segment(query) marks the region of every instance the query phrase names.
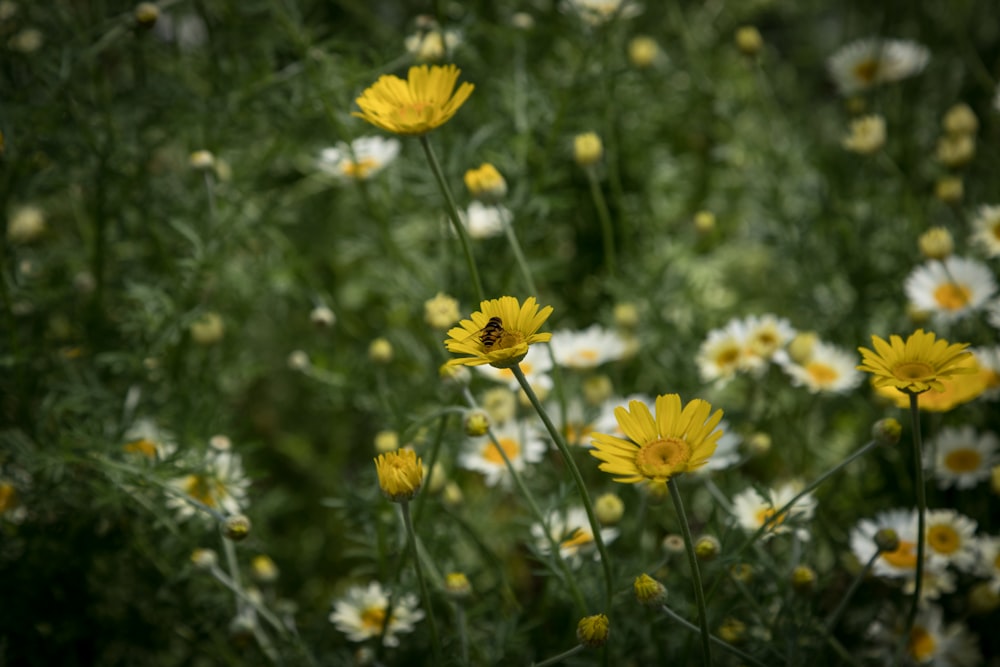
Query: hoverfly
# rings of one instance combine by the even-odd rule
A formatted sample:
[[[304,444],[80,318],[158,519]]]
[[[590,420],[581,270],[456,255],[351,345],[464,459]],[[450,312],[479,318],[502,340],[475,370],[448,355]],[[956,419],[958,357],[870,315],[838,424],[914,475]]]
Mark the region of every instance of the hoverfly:
[[[487,323],[477,334],[485,352],[489,352],[501,340],[505,333],[502,322],[500,317],[495,316],[490,318]]]

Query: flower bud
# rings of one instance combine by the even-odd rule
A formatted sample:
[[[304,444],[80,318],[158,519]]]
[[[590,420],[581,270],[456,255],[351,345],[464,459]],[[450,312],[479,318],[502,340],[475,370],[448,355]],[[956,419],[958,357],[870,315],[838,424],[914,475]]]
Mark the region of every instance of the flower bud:
[[[194,169],[200,171],[208,171],[213,169],[215,162],[214,156],[210,151],[204,150],[200,150],[192,153],[189,157],[189,165]]]
[[[973,585],[968,594],[968,605],[971,612],[975,614],[988,614],[993,612],[1000,608],[1000,595],[994,590],[989,581],[984,581]]]
[[[807,594],[812,592],[815,587],[817,576],[815,571],[810,567],[806,565],[800,565],[793,569],[791,580],[793,589],[800,594]]]
[[[802,365],[810,360],[816,343],[820,340],[816,332],[808,331],[804,331],[796,334],[789,344],[787,350],[790,357],[795,363]]]
[[[487,434],[490,427],[490,420],[488,415],[482,410],[474,410],[467,413],[464,422],[465,433],[471,437],[479,437]]]
[[[604,526],[612,526],[617,524],[621,519],[624,513],[624,504],[620,497],[613,493],[605,493],[598,497],[594,502],[594,510],[599,522]]]
[[[133,16],[138,27],[145,29],[151,29],[155,24],[159,17],[159,8],[154,3],[148,2],[141,2],[133,9]]]
[[[758,29],[753,26],[740,26],[735,33],[735,42],[737,47],[742,54],[749,57],[757,55],[763,47],[763,39]]]
[[[454,298],[440,292],[433,298],[424,302],[424,318],[426,323],[432,328],[442,330],[447,329],[461,319],[461,315],[458,308],[458,301]]]
[[[954,249],[954,242],[951,234],[946,228],[938,226],[930,229],[921,235],[918,240],[918,244],[921,252],[926,258],[939,260],[944,259],[950,256]]]
[[[590,648],[598,648],[602,646],[606,643],[609,636],[609,621],[606,615],[602,614],[597,614],[582,618],[579,622],[577,628],[577,637],[581,644]]]
[[[750,452],[757,456],[762,456],[768,453],[770,450],[772,442],[770,435],[762,432],[758,432],[751,435],[747,441],[747,446]]]
[[[877,548],[881,552],[885,552],[889,553],[894,552],[900,547],[900,539],[897,532],[893,529],[889,528],[882,528],[876,532],[873,538]]]
[[[892,446],[897,444],[901,438],[902,430],[902,426],[899,421],[893,418],[887,418],[877,421],[872,428],[872,438],[880,444]]]
[[[215,312],[207,312],[189,325],[189,330],[193,341],[198,344],[204,346],[208,346],[213,345],[221,341],[224,336],[225,330],[225,325],[220,315]]]
[[[717,557],[721,549],[721,545],[718,539],[710,535],[706,535],[698,538],[695,543],[694,548],[695,554],[698,559],[704,561],[710,561]]]
[[[742,563],[731,566],[730,570],[730,574],[733,578],[735,580],[745,584],[750,582],[753,578],[754,573],[753,568],[751,565],[745,563]]]
[[[476,199],[489,203],[495,203],[503,199],[507,193],[507,185],[503,177],[491,163],[483,163],[479,168],[467,170],[464,176],[464,182],[471,196]]]
[[[936,148],[936,159],[948,168],[955,168],[963,166],[972,160],[975,155],[976,148],[974,135],[962,134],[946,135],[939,138]]]
[[[641,35],[633,38],[628,44],[628,58],[630,63],[635,67],[639,69],[644,69],[653,65],[659,54],[659,47],[656,41],[648,36]]]
[[[333,311],[325,305],[318,305],[311,310],[310,315],[310,321],[318,328],[327,329],[333,326],[336,321],[336,317]]]
[[[273,560],[268,555],[260,554],[253,558],[251,562],[251,574],[254,579],[262,583],[270,583],[276,580],[279,575],[279,571]]]
[[[231,515],[226,518],[223,523],[223,535],[231,541],[236,542],[242,541],[249,535],[251,528],[251,522],[247,516],[241,514],[237,515]]]
[[[637,577],[634,581],[633,587],[635,596],[639,603],[648,606],[658,606],[666,603],[667,596],[667,592],[662,583],[644,573]]]
[[[472,593],[471,585],[466,575],[461,572],[449,572],[445,578],[445,589],[448,594],[454,598],[466,598]]]
[[[376,452],[385,453],[399,449],[399,438],[397,432],[393,430],[383,430],[376,433],[374,440],[374,447]]]
[[[191,555],[191,561],[197,569],[210,570],[217,565],[218,559],[216,552],[210,549],[199,548],[194,550]]]
[[[960,203],[964,196],[964,185],[962,179],[958,177],[942,177],[935,184],[935,196],[944,203],[953,204]]]
[[[710,233],[715,229],[716,223],[716,216],[710,211],[703,210],[697,212],[694,217],[693,220],[696,231],[701,234],[706,234]]]
[[[454,482],[447,482],[442,491],[442,501],[446,506],[454,508],[462,504],[464,497],[460,487]]]
[[[639,325],[639,310],[635,303],[631,302],[620,302],[615,305],[613,311],[613,318],[616,326],[620,328],[629,330],[634,329]]]
[[[461,366],[449,365],[446,363],[440,366],[438,370],[439,377],[445,384],[459,386],[464,386],[468,384],[471,379],[471,374],[466,366]]]
[[[26,205],[18,208],[13,211],[8,221],[6,235],[8,241],[14,244],[25,244],[35,241],[43,235],[46,229],[45,217],[42,209],[32,205]]]
[[[387,364],[393,359],[393,346],[386,338],[380,337],[373,340],[369,345],[368,354],[370,360],[375,363],[382,364]]]
[[[662,541],[662,546],[665,552],[669,555],[675,555],[684,553],[686,549],[684,539],[680,534],[667,534]]]
[[[971,108],[966,103],[959,103],[952,106],[946,113],[942,121],[942,127],[947,134],[956,135],[974,135],[978,130],[979,123],[977,117]]]
[[[297,371],[302,371],[306,369],[310,366],[310,360],[307,353],[302,350],[295,350],[290,353],[287,359],[287,364],[290,369]]]
[[[590,132],[577,135],[574,139],[574,158],[578,165],[582,167],[588,167],[596,164],[602,159],[603,153],[603,145],[601,140],[596,133]]]
[[[725,619],[719,627],[717,631],[718,636],[724,641],[730,644],[737,644],[743,641],[746,636],[746,624],[735,618],[730,617]]]

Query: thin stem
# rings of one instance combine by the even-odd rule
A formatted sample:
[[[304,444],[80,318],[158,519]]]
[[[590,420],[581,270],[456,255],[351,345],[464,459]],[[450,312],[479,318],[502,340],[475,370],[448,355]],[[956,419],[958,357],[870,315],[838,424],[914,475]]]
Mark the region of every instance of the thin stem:
[[[902,653],[905,649],[917,615],[922,591],[924,568],[925,550],[926,498],[922,454],[922,438],[919,413],[918,394],[914,393],[909,393],[910,410],[913,434],[914,481],[918,511],[917,552],[917,557],[913,597],[907,617],[896,663],[901,663],[903,657]]]
[[[758,667],[767,667],[766,665],[751,656],[714,635],[710,635],[710,640],[715,644],[749,664]],[[673,620],[688,629],[695,632],[700,632],[699,627],[689,622],[666,605],[663,605],[659,608]]]
[[[508,218],[504,216],[504,210],[498,205],[495,206],[497,215],[501,219],[508,242],[512,250],[526,286],[530,294],[537,296],[538,292],[531,274],[531,272],[514,230],[512,221]]]
[[[464,609],[459,601],[454,604],[455,610],[457,630],[460,641],[460,648],[461,664],[465,666],[469,665],[469,660],[468,641],[466,619]]]
[[[588,493],[587,488],[582,476],[562,435],[555,427],[524,375],[519,365],[515,364],[511,369],[535,410],[541,419],[564,459],[567,467],[570,471],[588,517],[595,544],[599,552],[605,581],[605,610],[609,610],[613,591],[613,580],[610,568],[610,560],[601,533],[601,526],[598,520]]]
[[[576,646],[564,652],[538,663],[532,663],[532,667],[545,667],[556,664],[580,652],[585,648],[583,644],[577,644]]]
[[[704,664],[708,666],[712,665],[711,656],[711,637],[708,626],[705,598],[700,572],[694,548],[693,540],[681,497],[675,481],[669,479],[667,483],[675,509],[679,518],[689,564],[691,570],[696,601],[698,609]]]
[[[615,274],[615,250],[614,231],[609,211],[594,168],[590,167],[585,169],[590,187],[591,194],[601,225],[605,268],[609,277],[613,278]]]
[[[466,260],[471,281],[474,287],[477,298],[480,302],[486,300],[471,248],[470,240],[467,231],[461,221],[454,198],[444,176],[443,172],[429,140],[426,135],[421,135],[419,138],[436,179],[446,201],[446,206],[449,217],[460,240]]]
[[[442,664],[440,641],[433,611],[433,607],[428,588],[423,575],[423,571],[416,545],[416,536],[413,526],[408,501],[402,501],[400,505],[408,539],[408,544],[412,552],[414,567],[427,616],[431,634],[432,645],[436,664]]]

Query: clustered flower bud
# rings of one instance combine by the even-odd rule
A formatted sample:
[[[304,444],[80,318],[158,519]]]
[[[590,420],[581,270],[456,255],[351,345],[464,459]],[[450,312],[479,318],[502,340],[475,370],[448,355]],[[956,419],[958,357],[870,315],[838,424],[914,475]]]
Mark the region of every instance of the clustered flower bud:
[[[954,249],[954,242],[952,236],[948,230],[943,227],[937,226],[928,230],[918,238],[918,242],[921,253],[928,259],[942,260],[950,256]]]
[[[603,145],[601,140],[595,132],[589,132],[577,135],[574,139],[574,158],[578,165],[582,167],[589,167],[598,163],[603,158]]]
[[[743,54],[747,56],[754,56],[758,54],[763,46],[763,39],[758,29],[753,26],[740,26],[735,33],[735,40],[738,50]]]
[[[594,502],[594,510],[600,523],[605,526],[612,526],[617,524],[621,519],[624,513],[624,504],[620,497],[613,493],[605,493],[598,497]]]
[[[469,596],[472,592],[471,585],[466,575],[461,572],[449,572],[445,578],[445,589],[449,595],[455,598],[464,598]]]
[[[810,567],[806,565],[799,565],[792,571],[792,586],[795,591],[803,594],[810,593],[815,587],[817,576],[815,571]]]
[[[241,514],[227,516],[223,523],[223,536],[232,541],[237,542],[244,540],[249,535],[251,528],[251,523],[248,517]]]
[[[479,437],[487,434],[490,427],[490,418],[483,410],[474,410],[467,413],[464,422],[464,426],[466,434],[471,437]]]
[[[507,184],[503,177],[491,163],[483,163],[480,167],[466,171],[464,178],[465,184],[471,196],[485,202],[494,203],[504,198],[507,193]]]
[[[422,462],[412,449],[401,449],[394,452],[384,453],[374,459],[380,488],[387,498],[395,502],[403,502],[412,499],[423,485],[423,469]]]
[[[667,596],[667,592],[663,584],[648,575],[644,573],[637,577],[634,581],[633,587],[636,598],[640,604],[648,606],[658,606],[666,603]]]
[[[710,535],[706,535],[698,538],[695,543],[694,548],[695,553],[699,560],[706,561],[710,561],[717,557],[721,549],[721,545],[718,539]]]
[[[885,445],[894,445],[898,443],[901,437],[902,431],[902,426],[899,421],[893,418],[887,418],[878,421],[873,425],[872,432],[872,438],[879,443]]]
[[[606,615],[602,614],[598,614],[582,618],[579,622],[577,628],[577,637],[581,644],[587,647],[594,648],[598,648],[602,646],[606,643],[609,636],[609,621]]]

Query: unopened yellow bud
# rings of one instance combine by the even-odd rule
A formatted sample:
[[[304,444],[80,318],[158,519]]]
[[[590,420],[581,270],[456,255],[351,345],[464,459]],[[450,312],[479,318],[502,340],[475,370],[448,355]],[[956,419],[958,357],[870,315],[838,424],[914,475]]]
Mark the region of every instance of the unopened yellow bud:
[[[649,606],[658,606],[664,604],[667,598],[667,592],[663,584],[646,574],[642,574],[634,580],[633,588],[636,598],[641,604]]]
[[[724,641],[731,644],[737,644],[743,641],[746,635],[746,624],[735,618],[729,617],[724,620],[717,632],[719,637]]]
[[[718,539],[710,535],[706,535],[697,539],[694,546],[695,555],[702,561],[710,561],[717,557],[721,549],[721,545]]]
[[[930,229],[921,235],[918,240],[918,244],[921,252],[926,258],[939,260],[947,258],[953,253],[954,247],[954,242],[951,233],[944,227],[937,226]]]
[[[503,177],[491,163],[483,163],[480,167],[468,170],[464,176],[465,185],[472,197],[488,202],[496,202],[502,199],[507,193],[507,185]]]
[[[468,436],[473,437],[479,437],[487,434],[490,427],[490,420],[488,415],[482,410],[475,410],[467,413],[464,422],[465,431]]]
[[[464,598],[469,596],[472,592],[471,585],[466,575],[461,572],[451,572],[446,575],[445,580],[445,589],[453,598]]]
[[[611,526],[617,524],[621,519],[624,513],[624,504],[620,497],[613,493],[605,493],[598,497],[594,502],[594,510],[600,523],[605,526]]]
[[[942,127],[946,133],[954,135],[974,135],[978,130],[979,123],[977,117],[971,108],[966,103],[959,103],[952,106],[946,113],[942,121]]]
[[[383,430],[376,433],[374,440],[374,447],[376,452],[383,453],[394,451],[399,448],[399,438],[397,432],[393,430]]]
[[[637,36],[628,42],[628,57],[631,64],[638,69],[644,69],[650,67],[655,61],[659,53],[659,47],[656,41],[650,37],[646,36]]]
[[[898,443],[901,437],[902,431],[902,426],[900,422],[893,418],[888,418],[877,421],[873,426],[872,431],[872,438],[883,445],[894,445]]]
[[[962,179],[957,177],[945,177],[938,180],[935,185],[935,196],[943,202],[951,204],[957,204],[964,198],[964,185]]]
[[[220,314],[213,312],[207,312],[190,324],[189,329],[192,340],[199,345],[208,346],[215,344],[223,339],[225,332],[225,326]]]
[[[596,133],[590,132],[577,135],[574,139],[574,158],[578,165],[582,167],[588,167],[596,164],[602,159],[603,153],[603,145],[601,140]]]
[[[811,593],[815,587],[817,576],[815,571],[810,567],[806,565],[799,565],[792,571],[792,586],[795,591],[804,594]]]
[[[368,353],[369,359],[375,363],[384,364],[388,364],[393,359],[393,347],[390,341],[382,337],[375,339],[370,343]]]
[[[242,514],[227,516],[223,523],[223,535],[228,539],[235,542],[241,541],[248,537],[251,529],[251,523],[248,517]]]
[[[579,621],[577,629],[577,637],[581,644],[587,647],[594,648],[598,648],[604,645],[607,641],[609,634],[609,621],[606,615],[602,614],[598,614],[585,617]]]
[[[743,26],[737,29],[735,36],[736,45],[740,52],[747,56],[754,56],[758,54],[763,46],[763,39],[758,29],[753,26]]]
[[[809,330],[797,333],[788,346],[788,354],[793,361],[798,364],[803,365],[811,359],[814,347],[819,340],[818,334]]]
[[[376,467],[379,485],[383,493],[394,502],[402,502],[407,501],[414,497],[421,487],[423,482],[423,469],[422,462],[412,449],[402,449],[394,452],[388,452],[380,455],[374,460]]]

